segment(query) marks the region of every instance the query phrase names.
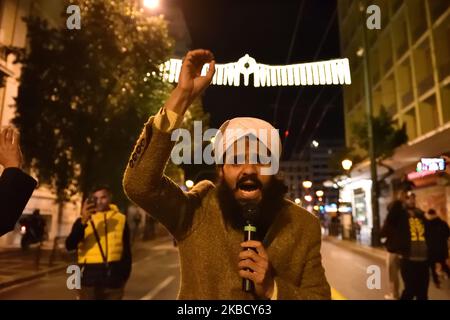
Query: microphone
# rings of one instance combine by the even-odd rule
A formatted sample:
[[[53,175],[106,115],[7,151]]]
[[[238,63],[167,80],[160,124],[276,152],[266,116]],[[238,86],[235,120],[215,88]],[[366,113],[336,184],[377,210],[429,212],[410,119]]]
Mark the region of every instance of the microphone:
[[[256,238],[256,231],[257,229],[255,225],[256,219],[258,215],[258,206],[253,203],[248,203],[243,206],[243,216],[245,221],[244,230],[244,241],[255,240]],[[243,279],[242,288],[243,292],[254,292],[254,282],[248,279]],[[254,249],[248,248],[246,250],[252,250]],[[249,269],[247,268],[244,270],[249,271]]]

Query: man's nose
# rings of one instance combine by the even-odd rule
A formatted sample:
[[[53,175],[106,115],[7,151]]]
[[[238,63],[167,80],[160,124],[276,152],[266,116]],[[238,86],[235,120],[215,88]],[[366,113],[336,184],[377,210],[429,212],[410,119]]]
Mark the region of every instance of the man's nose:
[[[257,174],[257,166],[254,164],[248,163],[246,163],[242,165],[241,175],[248,175]]]

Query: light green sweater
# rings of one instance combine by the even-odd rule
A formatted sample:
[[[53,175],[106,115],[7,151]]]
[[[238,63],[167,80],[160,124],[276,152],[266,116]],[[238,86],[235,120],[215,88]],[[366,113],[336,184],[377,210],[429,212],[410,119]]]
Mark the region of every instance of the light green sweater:
[[[155,117],[150,117],[134,149],[124,175],[123,186],[127,196],[165,226],[178,241],[181,266],[181,284],[178,299],[255,299],[254,294],[242,292],[242,279],[238,273],[239,252],[243,249],[239,245],[243,240],[243,233],[226,226],[219,205],[216,187],[209,181],[201,181],[188,192],[183,192],[176,184],[163,174],[164,169],[174,143],[170,140],[171,133],[159,130],[154,123]],[[285,207],[279,212],[264,241],[270,262],[274,270],[278,299],[330,299],[330,289],[324,274],[320,256],[321,235],[319,221],[315,216],[286,199]]]

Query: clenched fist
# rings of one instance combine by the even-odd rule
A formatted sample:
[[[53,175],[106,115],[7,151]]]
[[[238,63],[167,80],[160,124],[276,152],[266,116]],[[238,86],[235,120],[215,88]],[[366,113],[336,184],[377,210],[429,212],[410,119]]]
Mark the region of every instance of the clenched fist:
[[[207,50],[199,49],[197,50],[189,51],[185,57],[182,65],[177,86],[172,93],[165,105],[166,110],[170,110],[182,115],[186,112],[187,109],[198,96],[208,87],[211,82],[215,72],[215,63],[213,54]],[[201,76],[201,71],[205,63],[209,63],[209,68],[207,73],[205,76]]]

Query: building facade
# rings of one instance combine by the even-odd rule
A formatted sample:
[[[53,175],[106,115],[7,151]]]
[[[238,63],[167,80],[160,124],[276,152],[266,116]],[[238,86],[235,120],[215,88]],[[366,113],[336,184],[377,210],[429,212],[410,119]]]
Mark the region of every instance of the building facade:
[[[46,19],[51,27],[57,28],[65,24],[63,13],[68,1],[62,0],[0,0],[0,123],[2,127],[10,124],[15,112],[15,101],[20,83],[21,64],[13,64],[15,57],[7,51],[7,47],[13,46],[22,48],[26,47],[27,28],[22,18],[32,15],[36,15]],[[71,201],[61,206],[57,204],[55,194],[47,186],[40,186],[33,194],[24,211],[24,215],[31,214],[35,209],[39,209],[47,224],[48,240],[43,245],[52,246],[55,237],[69,234],[72,224],[79,216],[81,208],[81,199],[79,195],[75,196]],[[169,34],[175,41],[174,56],[179,57],[184,55],[190,45],[190,36],[181,9],[171,4],[167,4],[155,11],[147,14],[163,14],[168,23]],[[0,241],[0,247],[16,247],[20,245],[20,229],[18,225],[15,230],[2,237]]]
[[[386,214],[386,206],[391,199],[399,182],[409,176],[416,194],[418,206],[424,210],[431,208],[436,209],[441,218],[450,223],[450,183],[438,172],[430,173],[426,178],[412,174],[421,158],[437,157],[450,151],[450,0],[375,0],[367,1],[367,5],[376,5],[380,8],[381,18],[381,30],[366,30],[368,43],[370,86],[373,98],[373,112],[376,117],[383,106],[399,126],[406,125],[409,142],[397,149],[394,155],[386,161],[396,172],[380,187],[380,215],[382,223]],[[359,9],[359,0],[338,0],[338,13],[342,56],[349,58],[352,72],[352,85],[343,87],[346,137],[346,146],[355,147],[355,140],[352,130],[353,123],[367,120],[364,90],[364,74],[362,58],[357,55],[363,45],[363,33],[366,23]],[[362,222],[363,226],[372,229],[372,216],[370,202],[371,185],[368,160],[355,166],[343,194],[344,200],[352,202],[354,218]],[[378,167],[379,176],[384,173],[384,168]]]
[[[0,7],[0,123],[2,127],[10,124],[15,112],[15,101],[20,83],[21,64],[13,64],[15,57],[6,48],[11,46],[25,48],[26,44],[27,29],[23,18],[32,14],[45,18],[51,26],[57,26],[61,24],[64,1],[33,0],[0,0]],[[55,195],[48,187],[40,186],[34,192],[23,213],[24,215],[31,214],[34,209],[39,209],[46,222],[48,235],[48,240],[45,245],[51,246],[54,237],[68,233],[73,222],[79,215],[80,209],[80,198],[74,197],[72,201],[62,206],[57,204]],[[0,238],[0,247],[16,247],[20,245],[20,235],[19,228]]]
[[[293,200],[297,198],[301,199],[302,203],[306,205],[304,197],[307,194],[312,195],[314,204],[318,201],[314,191],[321,190],[325,191],[321,202],[326,203],[338,203],[336,190],[332,188],[325,188],[323,184],[326,180],[331,180],[340,173],[332,164],[332,160],[334,156],[341,152],[344,147],[344,142],[340,140],[330,139],[318,140],[318,146],[311,145],[301,153],[297,153],[292,156],[291,160],[280,162],[280,170],[285,183],[288,187],[288,197]],[[304,180],[313,182],[310,190],[305,190],[302,184]]]

